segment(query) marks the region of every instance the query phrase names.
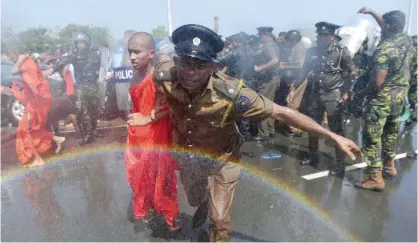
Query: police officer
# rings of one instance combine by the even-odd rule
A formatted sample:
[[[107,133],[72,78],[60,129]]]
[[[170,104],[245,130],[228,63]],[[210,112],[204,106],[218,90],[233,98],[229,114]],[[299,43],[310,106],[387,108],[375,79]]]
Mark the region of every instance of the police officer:
[[[74,74],[77,81],[75,84],[76,92],[76,100],[77,118],[82,134],[79,144],[80,146],[93,142],[95,137],[102,137],[102,135],[96,132],[97,125],[97,121],[99,117],[99,113],[100,101],[98,96],[99,92],[98,82],[101,56],[100,51],[96,49],[91,49],[91,38],[86,32],[74,32],[72,40],[75,47],[75,52],[70,53],[54,64],[54,70],[59,70],[68,64],[72,64],[74,68]]]
[[[354,184],[360,188],[370,190],[381,191],[386,187],[383,178],[392,179],[398,174],[395,166],[396,144],[398,136],[398,128],[399,124],[398,117],[404,105],[404,100],[409,87],[410,77],[410,66],[413,53],[413,47],[410,38],[403,31],[405,24],[405,14],[400,11],[393,11],[386,13],[382,16],[367,8],[363,8],[358,12],[371,15],[376,19],[382,30],[382,38],[373,55],[373,64],[372,79],[369,86],[361,92],[361,95],[367,95],[368,100],[366,109],[365,120],[365,124],[363,130],[363,150],[365,157],[365,161],[368,166],[365,172],[367,176],[363,182]]]
[[[305,58],[307,50],[301,42],[302,37],[299,31],[295,30],[290,30],[285,35],[283,43],[279,45],[280,49],[280,70],[281,84],[276,94],[276,103],[282,105],[286,105],[286,98],[290,90],[294,88],[295,82],[299,79]],[[300,136],[301,132],[295,128],[289,127],[288,131],[284,134],[289,137],[295,135]],[[290,108],[292,104],[287,104]]]
[[[317,46],[308,50],[301,77],[298,83],[307,78],[309,72],[312,72],[308,85],[307,96],[303,97],[309,102],[302,102],[307,105],[302,105],[302,111],[319,123],[323,122],[324,112],[327,113],[330,130],[338,134],[342,135],[343,133],[341,117],[342,103],[347,101],[349,96],[349,91],[356,78],[357,72],[353,61],[347,48],[339,45],[336,39],[335,30],[340,26],[325,22],[320,22],[315,25],[317,34]],[[318,147],[318,137],[309,135],[309,145],[310,153],[308,157],[300,163],[303,165],[318,163],[318,157],[317,153]],[[335,161],[332,167],[329,171],[329,175],[335,175],[344,172],[344,154],[335,149]],[[349,74],[349,77],[344,77],[343,73]],[[292,96],[293,89],[290,95]]]
[[[254,71],[259,74],[259,85],[256,89],[258,93],[274,101],[277,89],[278,89],[280,84],[279,69],[279,49],[274,36],[272,32],[274,28],[270,27],[258,27],[258,34],[262,45],[261,50],[260,60],[257,60],[258,64],[254,66]],[[275,133],[275,123],[274,119],[268,118],[259,123],[258,129],[261,136],[265,138],[269,137],[273,137]],[[259,136],[258,139],[262,139]]]
[[[221,56],[214,61],[222,68],[227,67],[225,74],[235,78],[244,80],[246,86],[252,89],[254,88],[255,77],[255,73],[253,69],[254,65],[254,52],[247,44],[250,38],[248,34],[241,32],[230,37],[232,49],[228,52]],[[239,128],[241,133],[244,137],[246,141],[250,141],[255,134],[254,132],[255,124],[247,118],[241,118],[239,121]]]
[[[177,56],[174,60],[157,64],[154,70],[154,75],[153,79],[157,86],[159,95],[164,95],[170,108],[170,116],[173,122],[173,143],[186,153],[173,153],[180,166],[180,177],[188,198],[189,204],[198,208],[193,218],[193,227],[199,227],[205,222],[208,214],[210,219],[210,241],[226,241],[230,239],[230,214],[232,201],[240,173],[239,167],[234,162],[240,161],[240,150],[243,140],[234,123],[237,118],[244,117],[258,119],[269,117],[292,124],[306,131],[327,137],[332,140],[354,160],[353,151],[361,151],[351,140],[342,137],[323,128],[308,117],[288,108],[280,106],[244,86],[243,82],[216,71],[215,60],[217,55],[223,48],[223,43],[217,34],[208,28],[199,25],[189,24],[178,28],[173,33],[173,40]],[[134,113],[130,122],[130,126],[144,126],[153,122],[153,116],[144,116],[139,113]],[[215,163],[200,154],[204,154],[224,163]]]

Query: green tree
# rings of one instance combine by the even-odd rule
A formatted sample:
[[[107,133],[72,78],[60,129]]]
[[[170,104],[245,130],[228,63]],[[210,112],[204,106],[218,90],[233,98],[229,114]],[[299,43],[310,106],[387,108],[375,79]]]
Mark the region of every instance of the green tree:
[[[48,29],[43,27],[34,27],[23,31],[18,34],[18,38],[22,46],[28,50],[34,52],[45,52],[54,50],[58,41],[57,37],[53,35],[52,34],[51,30]]]
[[[151,35],[155,38],[165,38],[169,36],[169,34],[167,30],[166,30],[164,26],[157,26],[159,27],[155,28],[151,31]]]
[[[91,26],[85,25],[71,24],[67,25],[67,26],[60,30],[58,34],[60,39],[60,43],[65,45],[73,43],[72,42],[72,37],[73,33],[77,31],[81,31],[85,32],[90,35],[92,42],[92,46],[95,47],[99,47],[110,43],[112,40],[109,29],[105,27]]]
[[[1,29],[1,49],[3,54],[6,50],[8,45],[15,43],[17,43],[17,36],[13,29],[9,26],[3,26],[2,24]]]

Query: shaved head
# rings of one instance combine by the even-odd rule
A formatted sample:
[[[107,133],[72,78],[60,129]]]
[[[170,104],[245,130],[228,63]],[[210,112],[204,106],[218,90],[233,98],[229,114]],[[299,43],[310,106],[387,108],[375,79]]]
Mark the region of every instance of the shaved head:
[[[140,45],[142,47],[148,50],[153,50],[155,49],[155,45],[154,40],[151,34],[144,32],[136,32],[129,38],[128,45],[129,46],[132,44]]]
[[[149,33],[143,32],[137,32],[131,36],[128,42],[128,50],[130,58],[132,65],[136,70],[147,69],[149,68],[155,55],[155,46],[153,37]]]

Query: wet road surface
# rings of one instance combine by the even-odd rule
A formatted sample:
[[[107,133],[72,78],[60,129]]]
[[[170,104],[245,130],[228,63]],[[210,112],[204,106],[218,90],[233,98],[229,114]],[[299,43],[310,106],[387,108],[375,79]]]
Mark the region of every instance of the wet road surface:
[[[326,141],[320,139],[321,161],[317,168],[299,165],[300,159],[307,150],[307,137],[288,139],[277,133],[277,137],[268,143],[247,143],[242,147],[242,152],[253,152],[255,157],[243,156],[241,164],[249,171],[244,171],[237,188],[232,208],[232,241],[345,241],[349,240],[372,241],[417,241],[417,166],[416,159],[403,156],[395,162],[400,176],[395,181],[386,181],[386,188],[382,193],[363,191],[353,187],[353,182],[362,179],[362,169],[346,171],[344,178],[323,176],[317,176],[308,180],[302,177],[325,171],[332,155]],[[52,162],[42,168],[30,170],[17,170],[13,140],[2,142],[2,235],[2,241],[167,241],[191,241],[206,240],[207,223],[201,230],[191,231],[191,218],[195,209],[188,205],[180,182],[179,184],[179,203],[184,225],[182,231],[175,235],[169,234],[158,217],[146,227],[132,224],[127,218],[127,210],[131,191],[125,179],[123,150],[93,150],[104,146],[124,144],[126,133],[123,128],[104,131],[105,137],[90,145],[90,152],[80,153],[74,138],[69,135],[65,152],[58,162]],[[397,150],[399,155],[416,150],[416,125],[403,129]],[[264,152],[280,152],[283,157],[276,159],[260,159],[259,154]],[[357,141],[360,128],[350,125],[347,129],[347,134],[353,134],[352,138]],[[8,173],[17,174],[7,178]],[[361,160],[351,163],[360,164]]]

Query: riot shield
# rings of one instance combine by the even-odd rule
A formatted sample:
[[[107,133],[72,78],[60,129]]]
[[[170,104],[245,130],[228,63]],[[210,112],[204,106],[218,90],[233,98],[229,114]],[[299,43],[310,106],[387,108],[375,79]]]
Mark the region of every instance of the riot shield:
[[[372,25],[370,21],[364,19],[360,19],[357,24],[350,26],[344,26],[339,28],[336,33],[340,38],[341,36],[341,41],[339,41],[340,44],[346,47],[347,47],[350,52],[351,56],[354,56],[360,48],[365,39],[368,37],[368,33]]]
[[[100,107],[103,107],[104,105],[106,93],[106,81],[104,81],[105,75],[106,77],[108,67],[109,65],[109,61],[110,53],[109,49],[105,47],[100,47],[102,48],[99,48],[101,56],[100,66],[99,73],[98,86],[99,84],[99,93]]]
[[[156,55],[157,56],[165,55],[170,57],[171,59],[174,54],[175,50],[174,49],[174,44],[168,39],[170,38],[165,38],[156,43],[155,47]]]

